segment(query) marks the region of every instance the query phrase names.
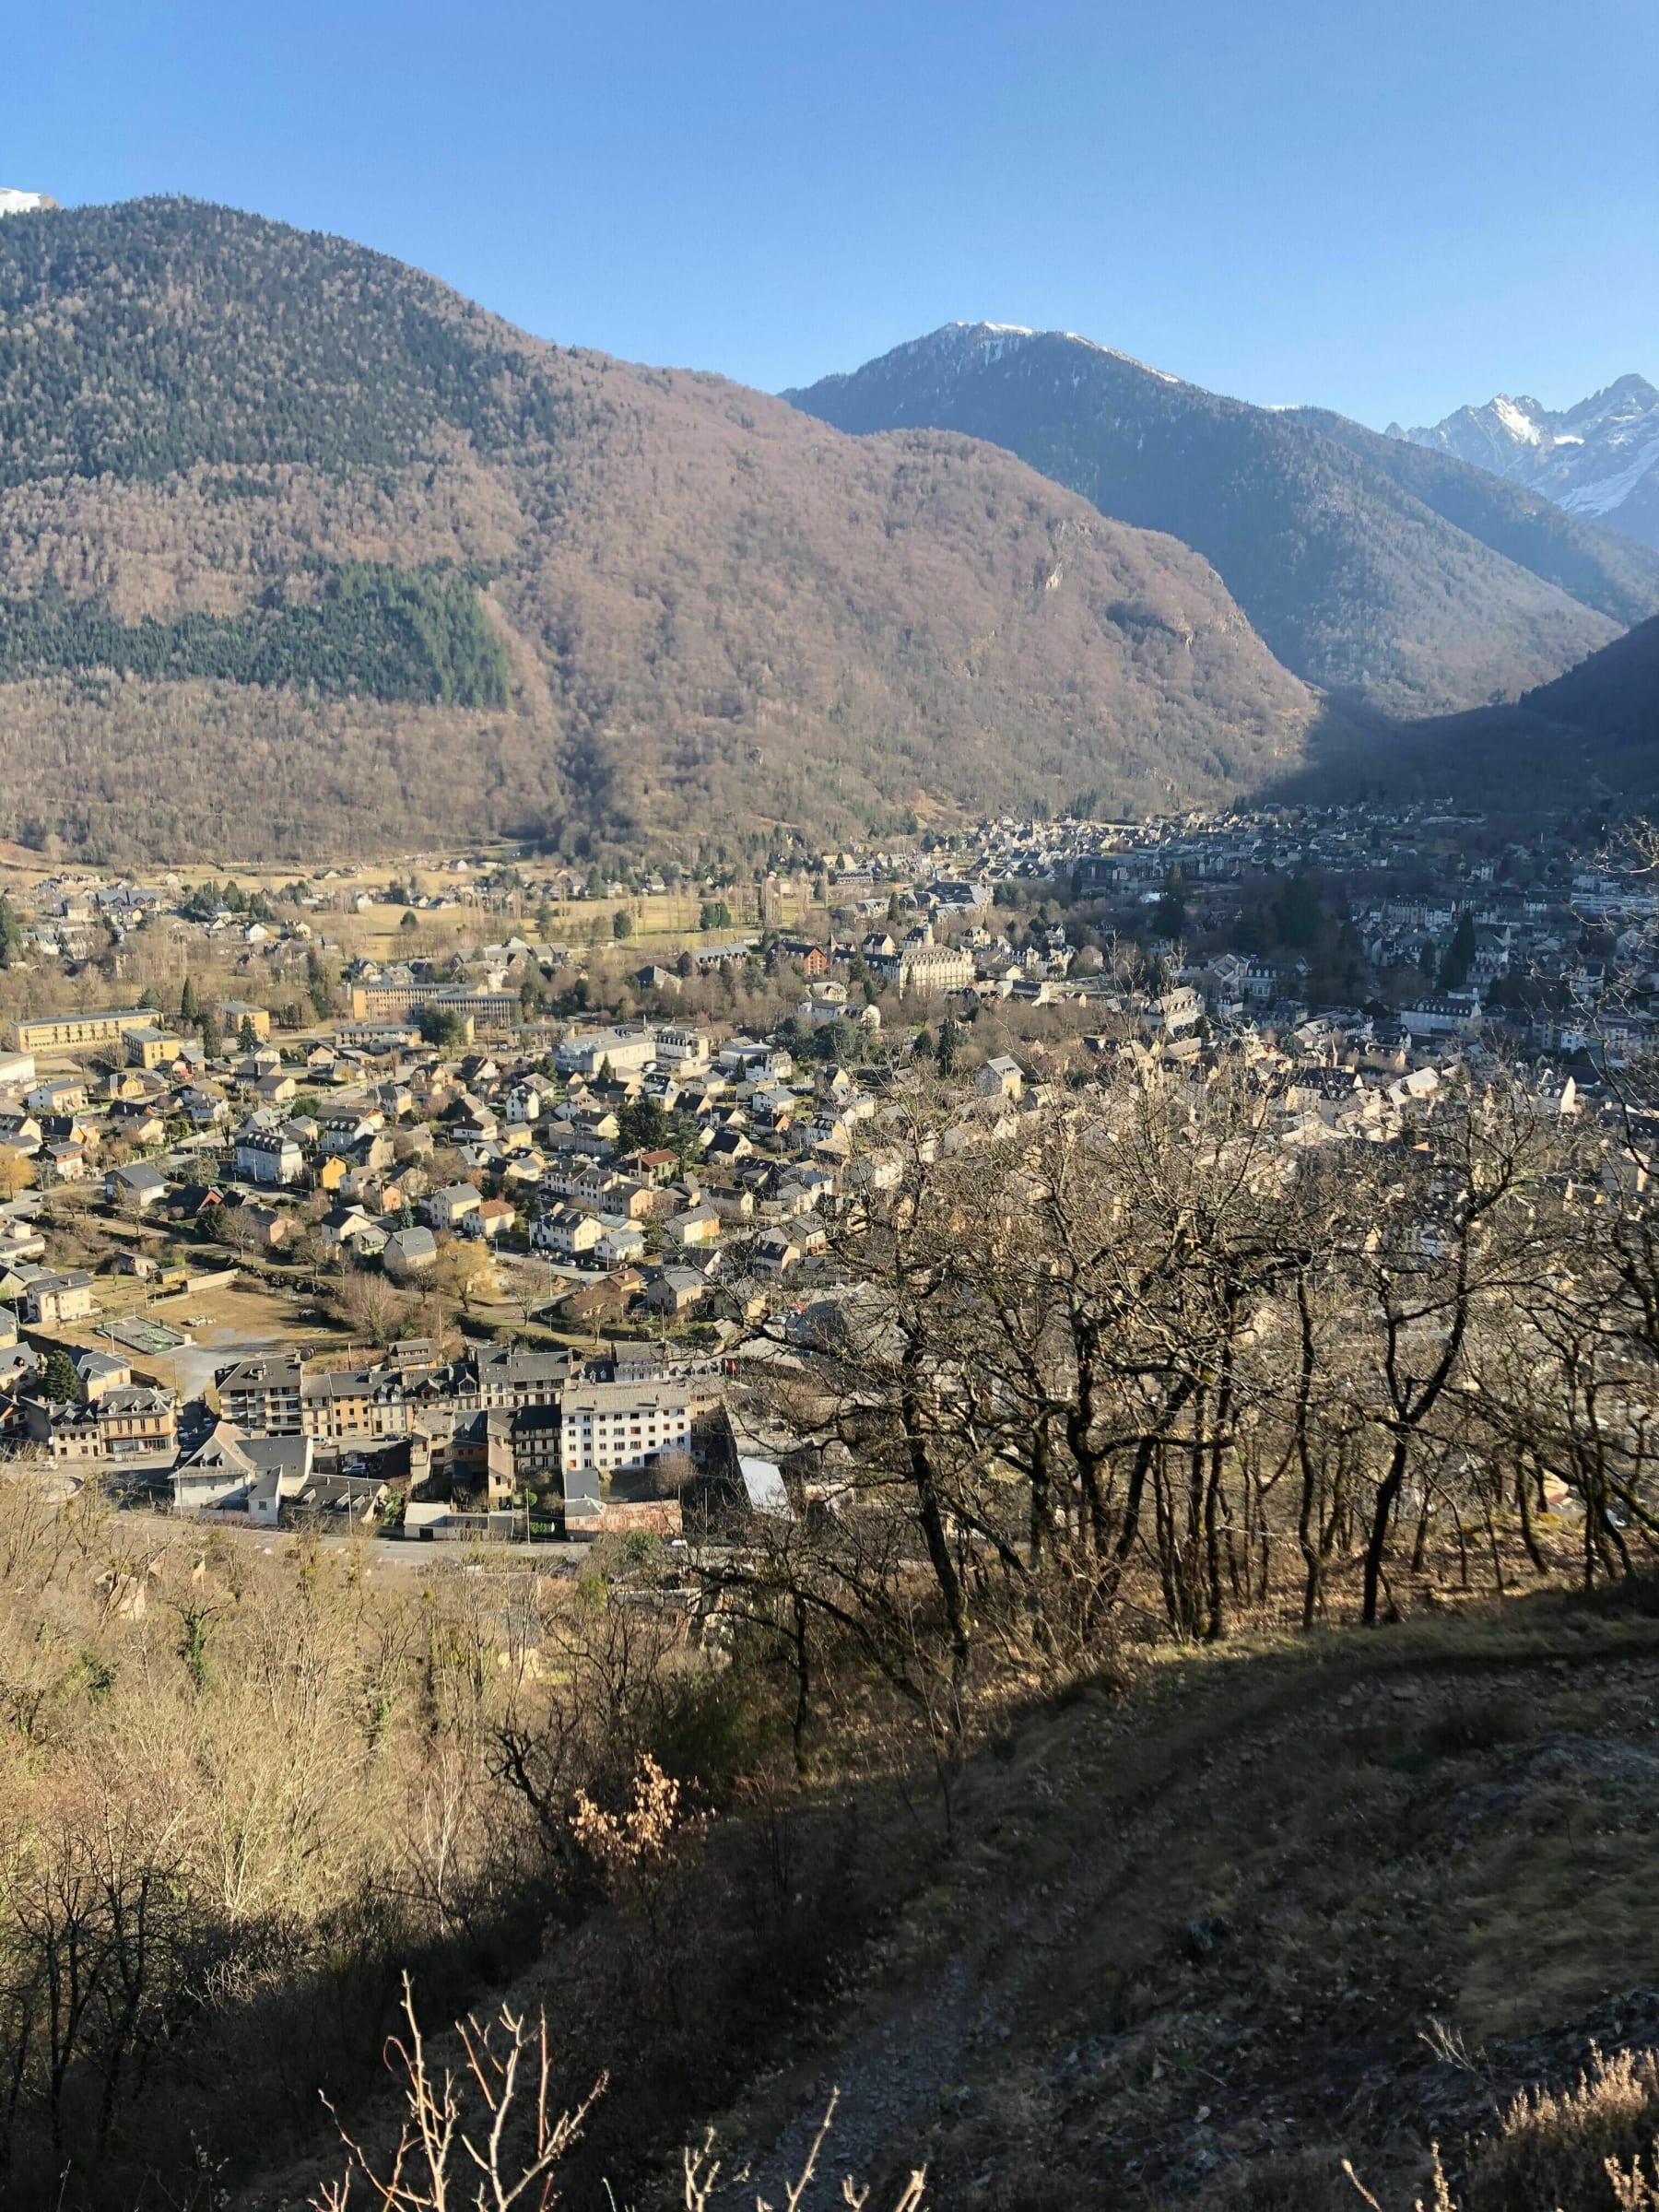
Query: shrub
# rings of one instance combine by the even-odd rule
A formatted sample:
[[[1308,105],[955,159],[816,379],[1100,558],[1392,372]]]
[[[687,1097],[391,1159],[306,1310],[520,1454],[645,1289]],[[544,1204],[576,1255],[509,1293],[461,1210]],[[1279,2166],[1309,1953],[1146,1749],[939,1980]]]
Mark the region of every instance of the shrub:
[[[1606,2056],[1593,2048],[1590,2065],[1572,2088],[1561,2092],[1541,2089],[1521,2095],[1506,2110],[1499,2130],[1478,2155],[1471,2173],[1464,2212],[1606,2212],[1617,2202],[1638,2208],[1655,2201],[1651,2194],[1616,2197],[1609,2184],[1609,2160],[1624,2171],[1627,2191],[1637,2161],[1649,2154],[1659,2128],[1659,2053],[1624,2051]]]

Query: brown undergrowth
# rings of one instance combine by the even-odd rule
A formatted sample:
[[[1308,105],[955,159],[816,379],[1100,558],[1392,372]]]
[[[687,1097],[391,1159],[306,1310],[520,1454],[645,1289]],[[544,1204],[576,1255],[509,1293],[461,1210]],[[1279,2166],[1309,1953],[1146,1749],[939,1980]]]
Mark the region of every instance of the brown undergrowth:
[[[1382,1630],[1154,1659],[1129,1691],[1090,1688],[1015,1712],[955,1780],[949,1817],[888,1786],[778,1795],[727,1813],[690,1852],[654,1935],[620,1891],[578,1931],[555,1935],[510,1993],[526,2015],[546,2009],[584,2088],[603,2067],[612,2083],[562,2177],[568,2204],[601,2206],[606,2174],[646,2212],[677,2204],[677,2149],[714,2114],[732,2210],[782,2190],[838,2085],[837,2157],[882,2196],[925,2162],[935,2202],[971,2212],[1323,2211],[1358,2205],[1345,2157],[1386,2206],[1431,2200],[1433,2143],[1461,2212],[1549,2212],[1547,2142],[1572,2132],[1627,2163],[1644,2154],[1643,2120],[1603,2131],[1617,2083],[1649,2079],[1641,2052],[1659,2041],[1659,1931],[1641,1898],[1659,1797],[1659,1634],[1641,1609],[1547,1596]],[[243,2196],[244,2207],[295,2205],[325,2171],[315,2162]],[[1594,2112],[1573,2087],[1589,2068]]]

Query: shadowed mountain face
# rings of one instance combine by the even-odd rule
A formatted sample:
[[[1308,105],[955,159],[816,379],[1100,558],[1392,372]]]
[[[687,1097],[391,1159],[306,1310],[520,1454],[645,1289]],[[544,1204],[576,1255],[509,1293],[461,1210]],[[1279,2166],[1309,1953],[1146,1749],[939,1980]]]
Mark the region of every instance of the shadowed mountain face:
[[[1342,733],[1307,772],[1289,775],[1278,795],[1324,799],[1368,792],[1477,806],[1495,818],[1524,823],[1542,812],[1580,805],[1659,816],[1659,618],[1652,618],[1622,635],[1558,678],[1506,704],[1358,734]]]
[[[363,851],[496,830],[535,831],[580,850],[607,841],[764,849],[780,823],[830,839],[937,809],[1026,807],[1092,791],[1103,806],[1224,798],[1286,771],[1301,758],[1322,703],[1268,652],[1207,561],[1173,539],[1110,521],[1006,453],[932,431],[854,441],[782,403],[706,375],[644,369],[527,338],[413,269],[348,244],[198,203],[172,200],[13,216],[0,226],[0,832],[116,856]]]
[[[959,430],[999,443],[1119,520],[1170,532],[1206,555],[1277,657],[1302,677],[1393,715],[1414,715],[1484,703],[1547,681],[1631,622],[1659,610],[1659,563],[1641,548],[1445,455],[1426,453],[1311,410],[1267,410],[1220,397],[1073,335],[972,324],[950,326],[854,371],[786,395],[806,411],[857,434],[921,426]]]

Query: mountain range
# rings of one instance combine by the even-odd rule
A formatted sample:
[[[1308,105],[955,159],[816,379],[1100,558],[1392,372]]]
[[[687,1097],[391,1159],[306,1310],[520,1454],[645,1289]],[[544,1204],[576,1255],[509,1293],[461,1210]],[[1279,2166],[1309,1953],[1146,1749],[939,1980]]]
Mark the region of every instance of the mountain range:
[[[1007,454],[949,434],[849,440],[781,402],[710,375],[643,368],[525,337],[420,273],[352,245],[196,202],[157,200],[7,218],[0,245],[0,835],[120,855],[361,851],[508,830],[582,851],[669,842],[765,853],[785,826],[830,841],[946,809],[1222,799],[1296,766],[1325,709],[1312,690],[1275,661],[1205,559],[1176,541],[1110,520]]]
[[[971,323],[949,325],[848,373],[786,394],[795,405],[850,433],[923,428],[958,430],[1004,446],[1117,519],[1172,534],[1206,556],[1277,656],[1301,677],[1351,701],[1397,718],[1455,711],[1516,694],[1548,678],[1659,607],[1659,558],[1623,535],[1563,512],[1544,495],[1314,409],[1271,410],[1218,395],[1075,335]]]
[[[1388,436],[1461,459],[1548,497],[1572,514],[1609,524],[1649,545],[1659,548],[1659,389],[1633,372],[1566,410],[1551,412],[1532,397],[1499,394],[1483,406],[1461,407],[1435,426],[1407,429],[1391,424]]]
[[[1659,613],[1659,553],[1457,457],[1312,411],[1246,407],[1074,337],[959,324],[805,393],[774,399],[703,372],[646,368],[526,336],[418,271],[347,242],[185,199],[15,213],[0,224],[0,837],[112,859],[315,857],[511,832],[580,855],[668,849],[735,858],[993,810],[1159,808],[1289,788],[1324,759],[1391,759],[1401,723],[1514,701]]]

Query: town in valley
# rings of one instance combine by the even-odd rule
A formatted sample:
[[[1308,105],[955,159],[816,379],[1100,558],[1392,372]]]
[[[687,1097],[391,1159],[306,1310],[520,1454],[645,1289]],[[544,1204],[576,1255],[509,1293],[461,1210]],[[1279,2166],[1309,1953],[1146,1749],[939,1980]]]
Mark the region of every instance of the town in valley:
[[[6,873],[0,1139],[0,1434],[9,1458],[58,1483],[104,1482],[124,1507],[233,1528],[367,1532],[387,1540],[580,1545],[608,1533],[681,1542],[688,1514],[788,1512],[787,1453],[744,1377],[836,1308],[848,1209],[897,1174],[895,1142],[924,1096],[960,1145],[991,1144],[1121,1079],[1202,1086],[1229,1065],[1262,1090],[1283,1147],[1417,1145],[1457,1071],[1504,1068],[1553,1116],[1604,1118],[1610,1176],[1631,1171],[1618,1071],[1650,1049],[1657,907],[1642,848],[1583,822],[1510,840],[1471,816],[1361,806],[1184,816],[1139,823],[987,821],[955,834],[809,855],[794,841],[758,869],[560,866],[525,852],[421,856],[396,865],[128,876],[16,860]]]

